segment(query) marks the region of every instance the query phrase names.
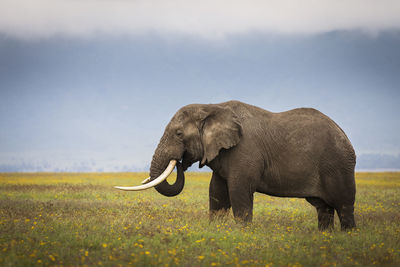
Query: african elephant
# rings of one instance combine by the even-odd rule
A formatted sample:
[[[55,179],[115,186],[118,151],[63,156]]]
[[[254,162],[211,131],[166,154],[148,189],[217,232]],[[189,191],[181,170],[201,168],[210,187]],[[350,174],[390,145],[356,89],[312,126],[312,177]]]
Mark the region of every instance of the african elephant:
[[[153,187],[160,193],[166,196],[174,196],[180,193],[184,186],[184,171],[195,162],[199,161],[199,167],[208,166],[213,171],[209,189],[209,206],[211,219],[218,211],[232,208],[235,219],[246,222],[252,221],[253,205],[253,193],[258,192],[273,196],[304,198],[316,208],[318,216],[318,228],[321,230],[334,227],[334,209],[338,213],[342,230],[355,227],[354,213],[355,191],[356,193],[354,173],[356,158],[354,150],[344,131],[331,119],[317,110],[310,108],[300,108],[278,113],[269,112],[261,108],[237,101],[230,101],[218,104],[193,104],[182,107],[169,122],[153,156],[150,169],[150,177],[143,181],[143,185],[132,187],[115,187],[124,190],[141,190]],[[166,181],[167,177],[177,165],[177,181],[171,185]]]

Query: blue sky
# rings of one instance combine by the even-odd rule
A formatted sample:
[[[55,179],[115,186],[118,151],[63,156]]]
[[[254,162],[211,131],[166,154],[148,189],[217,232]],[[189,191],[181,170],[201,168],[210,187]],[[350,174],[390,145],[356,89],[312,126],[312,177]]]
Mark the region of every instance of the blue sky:
[[[11,15],[18,10],[12,1],[4,1],[0,14],[0,171],[136,171],[147,171],[153,151],[168,121],[181,106],[192,103],[215,103],[236,99],[276,112],[304,106],[317,108],[335,120],[347,133],[359,157],[360,166],[364,169],[385,168],[400,168],[400,122],[399,118],[400,76],[400,25],[393,1],[385,1],[377,7],[371,6],[358,14],[351,12],[362,6],[359,1],[350,1],[348,6],[340,7],[333,1],[326,1],[326,7],[307,0],[302,8],[292,9],[290,19],[286,14],[292,6],[285,0],[286,6],[272,0],[268,6],[264,2],[252,1],[247,4],[237,1],[222,14],[217,10],[225,1],[213,4],[206,1],[203,9],[194,11],[181,1],[170,1],[162,14],[157,5],[146,4],[142,5],[89,1],[84,5],[72,2],[66,5],[63,1],[38,1],[40,9],[33,6],[24,18]],[[79,7],[78,14],[71,11]]]

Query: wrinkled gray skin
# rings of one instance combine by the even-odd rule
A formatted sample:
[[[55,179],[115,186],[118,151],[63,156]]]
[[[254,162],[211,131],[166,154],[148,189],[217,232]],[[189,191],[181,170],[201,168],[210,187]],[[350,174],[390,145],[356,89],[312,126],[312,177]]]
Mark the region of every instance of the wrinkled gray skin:
[[[183,166],[179,166],[176,184],[170,185],[165,181],[156,187],[157,191],[166,196],[173,196],[180,193],[184,185],[184,171],[195,162],[200,161],[200,167],[207,165],[213,170],[209,191],[210,218],[216,216],[217,212],[232,209],[235,218],[248,223],[252,220],[253,204],[253,196],[255,192],[264,193],[271,196],[304,198],[316,208],[318,215],[318,226],[320,230],[334,227],[334,210],[338,212],[342,230],[355,227],[354,215],[355,189],[354,171],[356,158],[352,145],[342,129],[332,120],[317,110],[309,108],[301,108],[279,113],[273,113],[254,106],[236,101],[230,101],[218,104],[194,104],[183,107],[175,114],[167,126],[153,157],[149,174],[153,179],[160,175],[172,159],[181,161]]]

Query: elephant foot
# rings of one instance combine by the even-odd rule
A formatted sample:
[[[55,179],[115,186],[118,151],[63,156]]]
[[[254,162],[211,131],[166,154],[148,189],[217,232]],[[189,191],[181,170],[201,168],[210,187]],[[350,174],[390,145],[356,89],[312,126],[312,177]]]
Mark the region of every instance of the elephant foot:
[[[309,197],[305,199],[316,208],[318,216],[318,229],[321,231],[330,231],[334,229],[334,208],[328,205],[326,202],[319,198],[313,197]]]
[[[319,207],[317,208],[318,218],[318,229],[321,231],[326,231],[326,230],[330,231],[334,229],[334,209],[328,206],[323,206],[325,207]]]
[[[342,231],[346,231],[352,229],[356,227],[356,225],[354,217],[354,205],[344,205],[339,209],[337,210],[337,214],[338,213],[341,225],[341,229]]]

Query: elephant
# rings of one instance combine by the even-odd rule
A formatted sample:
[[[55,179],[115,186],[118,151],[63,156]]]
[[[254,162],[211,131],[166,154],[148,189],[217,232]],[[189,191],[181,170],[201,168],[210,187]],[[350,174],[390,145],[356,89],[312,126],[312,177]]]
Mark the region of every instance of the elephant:
[[[355,228],[354,209],[356,188],[355,183],[355,172],[356,156],[351,143],[345,133],[332,119],[314,108],[298,108],[283,112],[274,113],[252,105],[237,101],[230,101],[216,104],[190,104],[179,109],[168,124],[154,153],[150,168],[150,177],[143,181],[142,185],[131,187],[115,187],[124,190],[142,190],[154,187],[161,194],[167,196],[175,196],[181,192],[184,186],[184,171],[194,163],[199,161],[199,167],[207,166],[213,171],[209,188],[209,210],[211,219],[219,214],[232,208],[234,219],[246,223],[252,222],[253,212],[253,197],[255,192],[267,194],[271,196],[304,198],[317,209],[318,230],[334,229],[334,210],[338,215],[342,230]],[[166,179],[176,166],[177,168],[177,178],[175,183],[169,184]]]

